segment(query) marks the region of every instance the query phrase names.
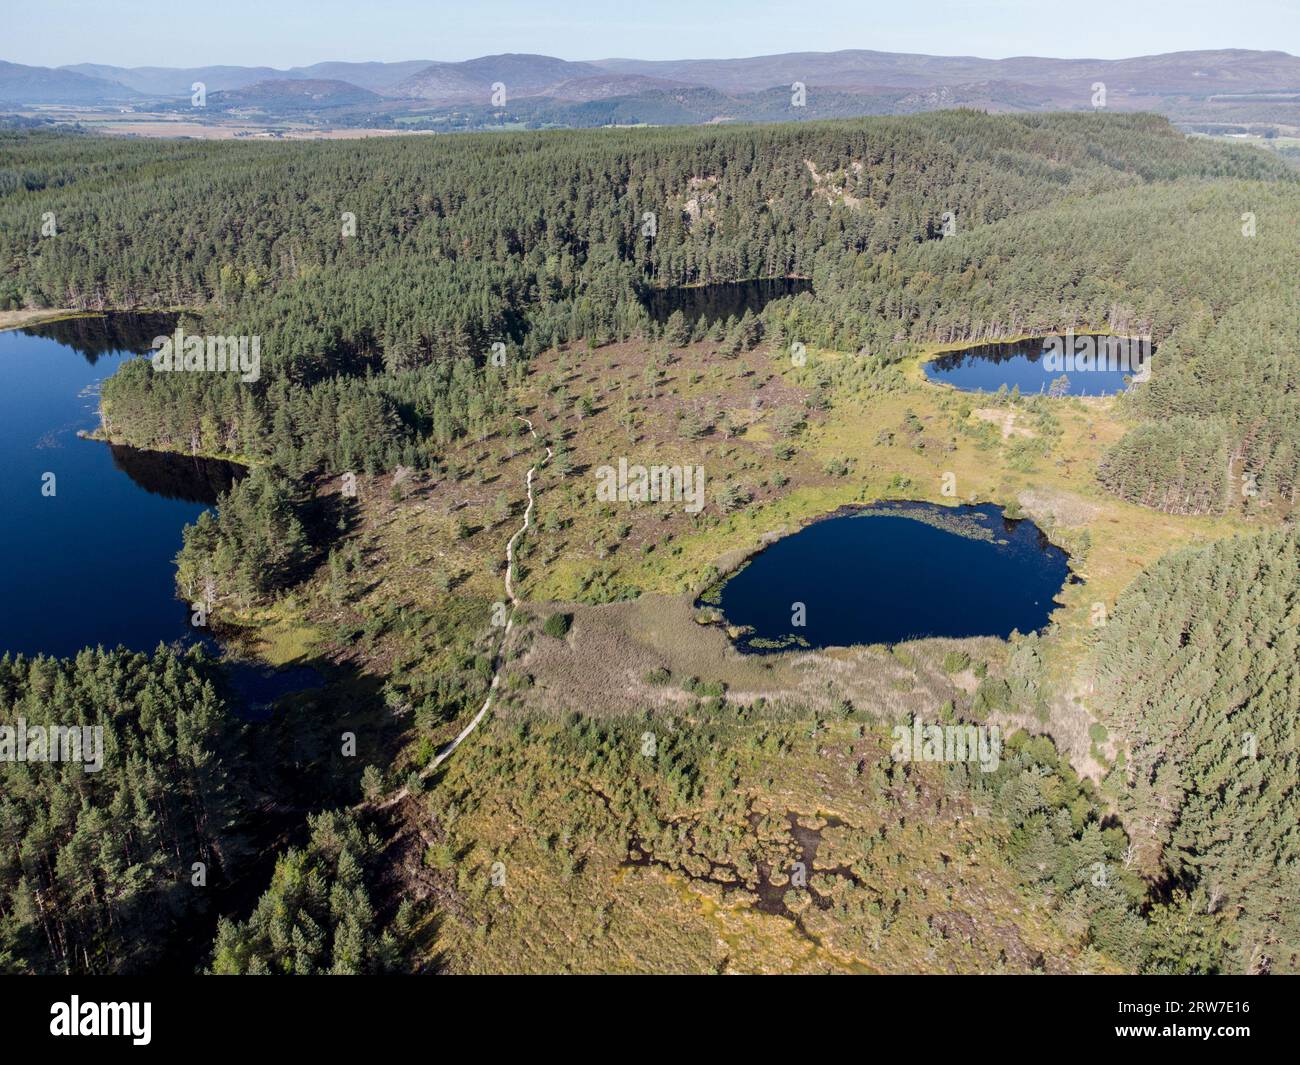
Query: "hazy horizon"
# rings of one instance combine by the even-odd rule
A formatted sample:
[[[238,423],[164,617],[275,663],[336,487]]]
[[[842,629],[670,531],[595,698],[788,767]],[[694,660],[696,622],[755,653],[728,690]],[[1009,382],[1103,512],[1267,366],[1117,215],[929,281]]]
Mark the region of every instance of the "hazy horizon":
[[[878,0],[825,0],[814,20],[786,0],[740,3],[721,0],[705,10],[683,0],[669,0],[648,13],[613,13],[595,0],[574,0],[562,14],[541,11],[524,0],[499,0],[489,12],[458,5],[397,0],[360,10],[338,0],[287,0],[273,8],[247,0],[230,0],[217,21],[209,8],[185,8],[155,0],[134,0],[107,7],[80,0],[49,0],[42,7],[11,11],[8,44],[0,58],[25,65],[58,67],[89,63],[125,67],[266,66],[281,69],[331,62],[458,61],[503,53],[543,54],[571,60],[727,60],[797,52],[871,51],[991,59],[1030,57],[1111,60],[1183,51],[1238,49],[1300,53],[1300,10],[1277,0],[1245,0],[1226,6],[1218,0],[1193,0],[1178,7],[1175,20],[1163,4],[1147,9],[1122,0],[1096,0],[1085,7],[1050,10],[1031,0],[1004,0],[976,11],[959,0],[930,0],[900,8]]]
[[[259,67],[284,71],[308,68],[328,63],[369,64],[391,64],[419,61],[434,63],[457,63],[503,55],[537,55],[578,63],[635,62],[723,62],[765,58],[780,55],[830,55],[853,52],[872,52],[889,55],[910,55],[934,59],[974,59],[990,61],[1025,59],[1113,62],[1158,55],[1201,52],[1242,51],[1283,54],[1300,57],[1300,53],[1278,48],[1255,48],[1228,45],[1217,48],[1175,49],[1113,56],[1035,53],[994,56],[974,53],[912,52],[875,48],[797,49],[732,56],[715,55],[660,57],[627,54],[578,57],[552,52],[534,52],[517,50],[479,54],[452,59],[421,55],[412,55],[393,59],[353,58],[331,55],[301,63],[264,63],[242,62],[234,59],[202,63],[166,63],[132,64],[113,62],[100,58],[82,59],[60,64],[35,64],[19,59],[0,56],[0,60],[23,65],[65,69],[85,65],[107,66],[130,70],[163,69],[184,69],[204,67]]]

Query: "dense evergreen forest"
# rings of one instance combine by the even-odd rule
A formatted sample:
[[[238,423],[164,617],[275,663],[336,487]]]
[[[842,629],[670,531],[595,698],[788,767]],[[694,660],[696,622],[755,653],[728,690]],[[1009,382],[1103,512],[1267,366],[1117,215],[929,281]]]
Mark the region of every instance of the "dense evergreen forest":
[[[0,658],[0,725],[84,725],[103,728],[102,769],[87,772],[80,763],[42,764],[0,760],[0,971],[112,973],[138,971],[160,963],[183,929],[210,908],[210,890],[193,882],[199,863],[205,884],[216,884],[247,856],[248,780],[237,758],[240,729],[217,690],[214,663],[197,652],[185,658],[161,649],[155,656],[87,649],[72,660]]]
[[[1294,172],[1268,154],[1187,139],[1154,115],[997,116],[956,111],[914,117],[729,129],[605,131],[309,144],[231,145],[144,143],[15,132],[0,138],[0,306],[186,307],[203,312],[202,333],[262,337],[265,371],[253,386],[219,374],[151,375],[142,365],[123,370],[104,389],[107,432],[131,444],[271,459],[290,473],[428,465],[447,440],[499,418],[518,358],[562,341],[656,334],[638,295],[646,288],[768,276],[810,276],[816,290],[766,313],[771,335],[893,359],[926,344],[1087,326],[1153,333],[1162,352],[1158,382],[1134,396],[1135,429],[1101,467],[1103,483],[1130,500],[1176,512],[1216,512],[1241,502],[1294,504],[1300,435],[1297,365],[1296,225],[1300,189]],[[498,341],[510,354],[504,369],[486,358]],[[757,342],[764,329],[746,324],[744,343]],[[58,235],[39,235],[48,211]]]
[[[1134,738],[1129,764],[1116,768],[1114,784],[1133,841],[1127,864],[1166,885],[1169,898],[1152,912],[1168,941],[1162,953],[1169,965],[1213,971],[1298,973],[1300,965],[1300,536],[1294,528],[1177,553],[1162,560],[1129,588],[1093,653],[1099,691],[1119,727]]]
[[[162,646],[152,654],[87,649],[70,660],[0,656],[0,726],[11,729],[79,725],[102,728],[101,768],[85,770],[80,762],[46,763],[0,758],[0,973],[82,973],[185,972],[210,962],[219,972],[268,968],[290,971],[388,971],[399,965],[400,932],[412,918],[411,906],[392,914],[393,928],[378,928],[379,910],[370,900],[375,858],[374,831],[355,814],[329,812],[356,796],[356,779],[337,770],[337,736],[327,711],[313,705],[250,729],[232,712],[236,698],[221,667],[198,647],[182,653]],[[217,919],[230,908],[252,903],[270,874],[268,891],[247,927]],[[309,830],[301,845],[278,854],[273,875],[266,859],[284,838],[297,839],[303,819]]]
[[[218,926],[211,971],[218,975],[299,974],[345,975],[398,973],[404,970],[414,908],[408,900],[399,905],[389,927],[383,926],[367,885],[366,867],[382,846],[377,835],[361,825],[355,815],[328,811],[310,819],[311,837],[304,848],[292,848],[278,859],[270,886],[247,921],[240,924],[223,917]]]

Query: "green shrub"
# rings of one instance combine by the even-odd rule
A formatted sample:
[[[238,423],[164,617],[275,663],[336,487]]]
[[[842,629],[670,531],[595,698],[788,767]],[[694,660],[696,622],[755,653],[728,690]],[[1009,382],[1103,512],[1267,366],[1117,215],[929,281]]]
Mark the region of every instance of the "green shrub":
[[[961,672],[969,667],[971,660],[969,654],[963,651],[955,650],[947,652],[944,656],[942,666],[945,672],[951,674]]]
[[[565,613],[557,613],[549,616],[543,624],[543,632],[547,635],[559,639],[563,639],[569,630],[572,620],[572,615]]]
[[[726,686],[722,681],[704,682],[697,677],[691,676],[683,684],[683,689],[701,698],[720,698],[725,694]]]

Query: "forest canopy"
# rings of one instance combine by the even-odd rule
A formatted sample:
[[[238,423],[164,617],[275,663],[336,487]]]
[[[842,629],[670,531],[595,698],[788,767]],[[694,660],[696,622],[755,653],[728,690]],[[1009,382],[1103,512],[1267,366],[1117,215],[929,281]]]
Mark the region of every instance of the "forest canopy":
[[[1101,464],[1102,483],[1131,501],[1179,513],[1219,512],[1241,501],[1294,503],[1300,436],[1297,390],[1297,293],[1284,280],[1300,273],[1296,173],[1270,154],[1185,137],[1156,115],[992,115],[956,110],[919,116],[728,128],[582,131],[281,144],[151,143],[24,132],[0,134],[0,306],[190,308],[210,333],[262,337],[267,372],[252,386],[227,375],[119,372],[103,391],[107,431],[129,444],[272,460],[292,473],[427,465],[447,441],[499,417],[521,357],[568,340],[602,341],[660,334],[640,299],[647,288],[788,275],[813,279],[814,292],[769,306],[766,331],[749,326],[741,343],[794,340],[892,360],[931,344],[1089,327],[1153,334],[1161,354],[1154,382],[1133,395],[1134,429]],[[1163,421],[1178,416],[1182,462],[1170,464]],[[505,368],[487,364],[492,343],[509,351]],[[40,236],[47,215],[57,222],[57,235]]]

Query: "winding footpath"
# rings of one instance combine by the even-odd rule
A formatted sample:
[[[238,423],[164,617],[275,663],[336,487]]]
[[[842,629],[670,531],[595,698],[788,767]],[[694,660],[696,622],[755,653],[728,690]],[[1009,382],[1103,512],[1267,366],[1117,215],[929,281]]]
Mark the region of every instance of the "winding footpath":
[[[527,502],[522,525],[507,542],[506,554],[505,591],[511,607],[494,662],[494,670],[487,697],[482,707],[470,722],[435,758],[425,770],[422,776],[433,771],[455,751],[458,747],[475,729],[489,710],[500,681],[503,651],[513,625],[515,609],[519,602],[513,591],[512,582],[515,544],[530,526],[534,503],[533,479],[539,464],[535,464],[527,471],[526,482]],[[530,420],[520,417],[533,437],[537,440],[537,435]],[[552,449],[547,445],[544,464],[552,458]]]
[[[506,553],[505,592],[509,603],[509,613],[493,663],[493,673],[485,703],[462,731],[439,752],[420,774],[420,778],[424,779],[441,765],[477,727],[490,709],[500,682],[504,648],[513,626],[515,610],[519,603],[512,586],[515,544],[530,527],[535,503],[533,485],[534,476],[538,468],[551,460],[553,456],[552,447],[546,446],[546,459],[528,468],[526,479],[527,501],[523,523],[507,542]],[[375,808],[382,809],[393,805],[407,796],[408,790],[405,786]],[[535,440],[538,436],[530,420],[519,416]]]

